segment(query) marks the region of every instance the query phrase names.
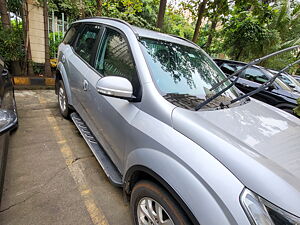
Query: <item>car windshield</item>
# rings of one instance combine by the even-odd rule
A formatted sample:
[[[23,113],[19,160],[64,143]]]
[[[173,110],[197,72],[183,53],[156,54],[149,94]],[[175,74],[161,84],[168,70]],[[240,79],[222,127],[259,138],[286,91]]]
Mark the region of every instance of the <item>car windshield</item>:
[[[291,75],[287,75],[288,79],[292,81],[291,82],[297,86],[299,86],[300,88],[300,84],[299,81],[298,81],[293,77]]]
[[[226,78],[224,74],[215,64],[204,51],[196,48],[180,45],[176,43],[150,39],[142,38],[141,43],[142,48],[153,79],[158,89],[163,96],[182,96],[195,97],[198,99],[198,103],[214,95],[222,89],[229,85],[230,81],[226,82],[215,90],[210,91],[213,85]],[[215,100],[215,104],[211,104],[206,107],[210,108],[218,106],[218,102],[229,101],[237,97],[236,90],[232,88],[228,90]]]
[[[285,90],[290,91],[292,92],[293,90],[282,81],[281,80],[277,78],[275,81],[281,88]]]

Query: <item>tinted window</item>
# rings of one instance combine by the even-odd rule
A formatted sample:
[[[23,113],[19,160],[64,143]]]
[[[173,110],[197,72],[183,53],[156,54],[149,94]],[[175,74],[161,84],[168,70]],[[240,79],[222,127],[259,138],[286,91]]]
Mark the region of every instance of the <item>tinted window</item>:
[[[80,25],[78,22],[77,24],[73,24],[66,34],[63,41],[64,44],[68,44],[72,45],[72,43],[74,40],[78,32],[78,30]]]
[[[292,84],[292,81],[290,80],[286,77],[282,75],[279,76],[279,77],[284,83],[289,85]]]
[[[133,88],[134,95],[137,96],[139,89],[139,84],[138,77],[132,56],[130,52],[129,47],[124,37],[119,32],[109,29],[107,29],[103,40],[101,46],[101,48],[97,55],[96,60],[95,66],[96,70],[100,72],[103,76],[119,76],[127,78],[132,84]]]
[[[244,73],[244,76],[243,77],[248,80],[262,84],[265,83],[268,79],[266,75],[260,70],[256,68],[247,68]]]
[[[225,63],[221,66],[222,71],[226,74],[231,75],[238,70],[242,68],[242,66],[236,65]]]
[[[75,48],[76,53],[82,57],[86,62],[90,62],[93,52],[93,47],[95,46],[97,37],[99,32],[100,32],[100,26],[98,25],[94,25],[88,24],[90,25],[85,25],[77,41]]]

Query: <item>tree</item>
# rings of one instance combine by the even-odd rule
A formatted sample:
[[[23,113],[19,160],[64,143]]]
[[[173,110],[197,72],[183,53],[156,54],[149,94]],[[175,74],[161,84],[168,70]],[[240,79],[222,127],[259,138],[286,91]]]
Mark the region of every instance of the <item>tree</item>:
[[[214,44],[211,48],[211,46],[213,43],[214,38],[218,38],[218,33],[216,30],[217,26],[221,27],[225,25],[223,24],[226,22],[229,11],[229,4],[227,0],[216,0],[212,1],[207,2],[207,11],[206,15],[208,19],[211,23],[209,28],[208,31],[207,38],[207,42],[205,43],[205,47],[206,51],[210,53],[216,51]]]
[[[28,6],[28,1],[30,0],[24,0],[23,5],[23,12],[24,16],[23,21],[24,32],[25,52],[24,74],[26,74],[29,76],[30,76],[34,75],[32,62],[32,58],[30,42],[29,33],[29,18],[28,13],[29,15]]]
[[[7,7],[6,0],[0,0],[0,8],[1,20],[4,28],[10,28],[10,19],[8,13]]]
[[[198,9],[198,16],[195,28],[193,37],[192,41],[196,43],[198,39],[200,27],[201,27],[203,17],[204,17],[205,8],[207,3],[207,0],[204,0],[199,4]]]
[[[159,12],[157,18],[157,23],[156,27],[160,29],[162,29],[163,24],[164,20],[164,17],[166,9],[167,0],[160,0]]]
[[[48,21],[48,11],[47,0],[44,0],[43,5],[44,23],[44,33],[45,39],[44,37],[45,45],[45,59],[44,70],[45,76],[51,76],[50,58],[49,49],[49,38]]]
[[[102,16],[102,0],[96,0],[97,2],[97,16]]]

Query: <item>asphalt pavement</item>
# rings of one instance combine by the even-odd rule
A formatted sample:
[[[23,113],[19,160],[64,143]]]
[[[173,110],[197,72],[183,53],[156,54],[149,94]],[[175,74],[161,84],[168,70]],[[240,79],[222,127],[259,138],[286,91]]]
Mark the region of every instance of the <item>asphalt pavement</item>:
[[[12,134],[9,145],[6,171],[0,211],[0,225],[104,225],[132,225],[128,204],[123,200],[122,189],[112,186],[73,123],[69,120],[65,120],[60,116],[57,103],[57,97],[53,90],[16,90],[16,96],[19,118],[19,129]]]

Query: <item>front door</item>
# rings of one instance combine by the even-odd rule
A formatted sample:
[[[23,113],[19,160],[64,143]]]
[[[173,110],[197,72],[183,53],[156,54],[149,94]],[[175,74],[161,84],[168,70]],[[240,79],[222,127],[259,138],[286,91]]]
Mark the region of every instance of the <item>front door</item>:
[[[125,36],[120,32],[106,27],[102,40],[102,41],[96,56],[94,66],[95,70],[89,72],[86,78],[89,84],[89,88],[87,92],[87,99],[85,107],[88,112],[90,120],[96,128],[91,130],[101,143],[121,173],[122,173],[124,166],[124,156],[128,130],[129,130],[130,123],[139,110],[137,107],[137,103],[133,103],[126,100],[104,96],[98,93],[96,89],[97,82],[104,76],[119,76],[127,78],[132,83],[134,95],[138,98],[140,97],[140,84],[135,66],[132,55],[130,51],[130,47],[127,43]]]

